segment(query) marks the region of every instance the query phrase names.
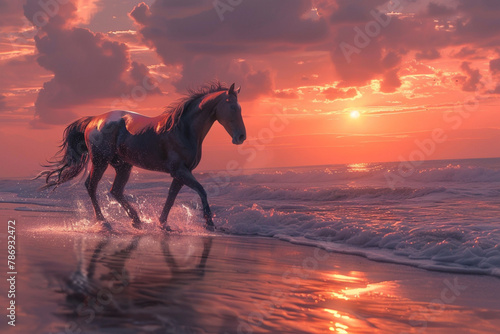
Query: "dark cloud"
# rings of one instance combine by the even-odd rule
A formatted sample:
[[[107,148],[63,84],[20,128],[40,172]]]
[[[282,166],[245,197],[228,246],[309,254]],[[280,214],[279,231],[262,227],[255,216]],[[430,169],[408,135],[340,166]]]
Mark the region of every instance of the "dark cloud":
[[[366,84],[371,80],[377,78],[377,76],[385,71],[382,61],[384,51],[379,43],[375,42],[370,42],[367,46],[362,49],[350,44],[349,45],[356,48],[350,55],[347,60],[346,55],[348,55],[342,47],[342,43],[346,40],[351,40],[351,38],[344,38],[344,36],[348,36],[354,38],[350,27],[345,27],[340,29],[337,38],[339,47],[335,48],[331,54],[332,60],[335,66],[337,74],[342,81],[346,82],[346,86],[357,85],[362,85]]]
[[[393,51],[386,54],[386,55],[382,60],[382,64],[383,68],[387,69],[391,69],[397,66],[401,61],[401,54],[397,54],[399,53]]]
[[[495,13],[496,12],[500,12],[500,3],[496,0],[477,0],[473,1],[467,0],[459,0],[459,8],[463,11],[476,12],[483,13],[486,11]]]
[[[202,0],[162,0],[158,1],[155,1],[151,6],[152,11],[161,16],[167,18],[181,18],[194,15],[203,11],[212,10],[214,9],[214,4],[212,1]]]
[[[438,50],[434,49],[428,49],[421,52],[417,52],[415,56],[416,59],[419,60],[427,59],[428,60],[432,60],[440,58],[441,56]]]
[[[495,88],[495,89],[488,91],[488,93],[493,94],[500,94],[500,84],[498,84]]]
[[[335,87],[332,87],[325,89],[322,93],[326,98],[327,99],[332,101],[340,99],[346,99],[355,97],[358,93],[357,89],[353,88],[341,89]]]
[[[144,64],[133,61],[131,67],[129,71],[130,77],[135,84],[141,86],[147,90],[149,94],[161,94],[161,91],[158,86],[159,84],[157,80],[153,77],[150,74],[148,67]]]
[[[490,61],[489,65],[491,73],[495,75],[500,74],[500,58],[496,59],[494,59]]]
[[[175,88],[182,91],[188,86],[216,78],[228,82],[236,82],[243,86],[244,96],[248,98],[264,94],[273,94],[273,81],[269,64],[260,64],[257,69],[248,57],[254,54],[267,54],[277,52],[295,52],[324,41],[328,38],[328,25],[323,18],[305,18],[314,6],[310,0],[289,0],[284,7],[282,0],[266,0],[244,1],[234,5],[231,11],[224,12],[221,20],[212,1],[192,1],[180,5],[178,0],[155,1],[150,7],[143,3],[136,6],[130,15],[141,27],[140,32],[145,42],[154,48],[165,64],[182,64],[182,78],[174,83]],[[172,14],[181,5],[183,15]],[[238,58],[247,60],[235,63]]]
[[[219,57],[207,56],[200,56],[190,59],[186,59],[183,65],[182,77],[174,83],[174,87],[179,91],[184,91],[188,87],[192,88],[215,79],[228,83],[236,83],[236,85],[241,86],[244,93],[240,96],[244,99],[252,99],[262,95],[269,95],[273,93],[273,88],[274,84],[269,70],[256,70],[247,62],[243,60],[234,60],[228,59],[222,62]]]
[[[334,24],[356,24],[365,23],[373,19],[372,12],[377,10],[377,7],[387,2],[387,0],[337,0],[336,3],[336,8],[330,16],[330,21]]]
[[[312,4],[310,0],[289,0],[284,7],[283,2],[278,0],[265,0],[243,1],[230,12],[226,12],[222,23],[213,5],[201,11],[194,10],[192,14],[179,18],[171,18],[172,13],[164,8],[172,3],[177,3],[177,0],[156,1],[150,8],[142,2],[129,14],[141,27],[140,31],[145,41],[154,47],[165,63],[182,63],[184,58],[202,54],[224,56],[229,54],[239,56],[250,53],[265,53],[286,46],[298,48],[326,39],[328,32],[328,27],[324,19],[314,20],[301,18],[304,14],[311,10]]]
[[[500,83],[497,83],[500,78],[500,58],[496,58],[498,59],[494,59],[490,60],[489,66],[490,74],[491,72],[493,78],[497,80],[497,81],[496,87],[492,90],[491,90],[487,93],[494,94],[500,94]]]
[[[88,29],[73,27],[72,22],[76,17],[76,5],[69,1],[66,5],[60,5],[58,10],[49,16],[49,20],[42,24],[39,33],[35,38],[36,47],[38,51],[37,61],[40,66],[55,74],[52,79],[44,83],[35,103],[35,120],[51,124],[64,123],[76,117],[71,111],[71,107],[87,103],[95,99],[114,97],[118,97],[123,94],[130,94],[132,88],[136,85],[142,85],[144,76],[148,76],[149,72],[144,65],[136,63],[130,64],[128,48],[125,44],[111,41],[102,34],[92,32]],[[42,22],[37,19],[41,10],[39,0],[28,0],[24,7],[26,17],[35,24]],[[157,88],[149,93],[158,93]]]
[[[334,46],[331,52],[331,57],[337,74],[343,82],[342,86],[363,85],[367,84],[374,79],[381,79],[394,69],[400,65],[402,57],[407,51],[405,47],[406,39],[402,41],[400,36],[394,30],[400,30],[405,23],[395,16],[388,16],[382,11],[391,11],[395,8],[387,1],[351,1],[343,0],[338,2],[331,17],[333,21],[343,25],[337,25],[334,31]],[[344,15],[348,15],[349,20],[341,19]]]
[[[500,29],[500,20],[498,19],[500,14],[500,1],[494,0],[479,0],[475,1],[465,0],[459,0],[459,4],[458,8],[462,16],[456,19],[455,23],[456,27],[455,34],[455,38],[463,42],[468,42],[483,47],[500,46],[500,37],[499,33]]]
[[[453,57],[460,58],[468,58],[476,56],[477,53],[475,52],[478,50],[475,50],[469,47],[465,46],[460,49],[460,51],[452,55]]]
[[[0,113],[7,111],[8,109],[6,101],[6,99],[5,95],[1,94],[0,95]]]
[[[442,4],[436,3],[430,2],[432,3],[429,3],[426,9],[426,15],[432,17],[437,17],[448,16],[452,15],[456,13],[456,8],[449,7]]]
[[[381,89],[388,92],[396,89],[402,84],[397,74],[404,56],[411,56],[420,61],[434,60],[442,57],[443,49],[451,47],[462,48],[453,56],[464,59],[476,57],[473,53],[480,48],[490,49],[500,44],[500,6],[496,0],[484,0],[476,1],[458,0],[453,5],[440,1],[433,1],[421,7],[421,11],[415,15],[406,15],[404,1],[374,0],[326,0],[322,1],[292,0],[286,2],[261,0],[226,3],[233,7],[224,13],[222,23],[211,1],[194,0],[186,2],[174,0],[157,0],[150,7],[142,2],[130,14],[141,27],[140,33],[144,41],[157,51],[165,64],[179,64],[183,66],[183,77],[174,85],[180,89],[193,80],[219,74],[219,78],[230,74],[231,63],[234,59],[243,58],[258,71],[272,71],[269,64],[251,62],[253,54],[292,54],[304,51],[329,51],[335,70],[336,79],[341,81],[339,88],[367,84],[374,79],[382,80]],[[474,87],[474,74],[466,85],[466,89]],[[235,71],[232,77],[244,80],[245,75]],[[200,64],[206,62],[205,68]],[[318,14],[311,9],[316,8]]]
[[[398,76],[398,69],[395,69],[385,73],[384,77],[380,85],[380,91],[386,93],[391,93],[401,86],[402,83]]]
[[[467,91],[477,91],[479,88],[480,81],[482,77],[478,69],[473,69],[470,67],[471,63],[469,62],[463,62],[461,66],[461,68],[467,75],[467,76],[462,86],[462,90]]]
[[[388,9],[392,1],[356,1],[338,0],[330,17],[336,24],[334,31],[334,47],[331,53],[333,63],[340,78],[345,81],[344,86],[366,84],[373,79],[382,79],[387,83],[393,83],[387,87],[394,87],[398,83],[393,70],[382,66],[383,59],[390,53],[400,56],[410,53],[414,55],[415,59],[421,61],[437,59],[441,57],[441,50],[450,47],[459,47],[463,49],[453,56],[461,58],[476,57],[475,50],[485,49],[493,50],[500,42],[500,2],[495,0],[485,0],[477,1],[459,0],[455,8],[432,1],[420,15],[407,15],[377,16],[373,14]],[[464,89],[475,89],[478,73],[473,73],[465,85]],[[393,68],[399,67],[401,63],[393,64]],[[404,5],[398,10],[404,12]]]

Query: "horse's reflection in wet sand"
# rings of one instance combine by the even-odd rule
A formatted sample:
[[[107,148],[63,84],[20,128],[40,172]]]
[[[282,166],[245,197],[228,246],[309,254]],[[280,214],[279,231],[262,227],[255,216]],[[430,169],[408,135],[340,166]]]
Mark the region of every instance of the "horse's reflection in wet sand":
[[[76,270],[61,280],[62,286],[58,292],[65,294],[64,302],[60,303],[61,309],[57,314],[63,318],[71,332],[101,332],[107,328],[113,333],[130,332],[131,327],[136,332],[163,333],[203,333],[208,323],[216,333],[223,328],[234,329],[238,319],[229,317],[215,322],[201,316],[199,308],[204,306],[196,302],[199,286],[204,279],[208,260],[212,245],[212,237],[203,237],[195,240],[199,247],[186,258],[185,253],[180,260],[176,258],[176,252],[170,249],[175,246],[175,240],[168,238],[144,240],[143,236],[137,236],[117,247],[115,240],[108,236],[98,241],[92,251],[78,260]],[[138,248],[144,241],[146,247],[156,247],[161,252],[153,254],[156,265],[142,265]],[[181,245],[185,247],[184,239],[180,239]],[[214,330],[213,325],[220,327]],[[143,260],[151,261],[151,258]]]

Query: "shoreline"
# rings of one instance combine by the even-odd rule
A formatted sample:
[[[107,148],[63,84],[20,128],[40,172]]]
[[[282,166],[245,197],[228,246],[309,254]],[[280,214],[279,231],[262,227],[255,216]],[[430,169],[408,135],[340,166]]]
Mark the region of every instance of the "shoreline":
[[[18,280],[19,324],[8,332],[22,333],[41,326],[43,333],[56,333],[76,321],[84,332],[100,334],[105,327],[115,333],[128,333],[127,327],[143,332],[150,329],[158,331],[172,330],[179,333],[442,333],[453,328],[453,333],[491,332],[500,327],[500,293],[496,277],[435,272],[399,264],[376,262],[360,256],[328,252],[316,247],[294,244],[275,238],[227,235],[119,235],[105,236],[94,233],[60,233],[20,230],[24,252],[20,261],[20,271],[27,273]],[[90,298],[113,285],[118,293],[110,295],[113,303],[105,304],[88,327],[83,317],[71,315],[81,298]],[[66,286],[64,294],[56,293],[62,282],[69,282],[76,277],[88,284],[87,295],[82,296],[73,286]],[[93,259],[95,272],[92,279],[83,279]],[[111,268],[118,273],[126,272],[126,284],[116,279]]]

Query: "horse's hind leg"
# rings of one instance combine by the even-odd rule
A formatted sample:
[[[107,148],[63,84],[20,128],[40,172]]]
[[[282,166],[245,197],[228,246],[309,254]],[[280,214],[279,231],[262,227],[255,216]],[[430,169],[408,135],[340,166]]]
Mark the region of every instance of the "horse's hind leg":
[[[96,194],[97,188],[98,183],[102,177],[107,167],[108,163],[96,163],[93,159],[91,170],[89,175],[85,183],[87,189],[92,202],[93,208],[94,208],[95,216],[98,221],[103,221],[105,220],[99,205]]]
[[[116,175],[110,192],[115,198],[122,206],[125,210],[128,215],[133,221],[133,227],[140,229],[142,224],[136,210],[132,207],[123,194],[125,186],[129,179],[132,168],[132,165],[123,162],[115,163],[111,162],[116,171]]]

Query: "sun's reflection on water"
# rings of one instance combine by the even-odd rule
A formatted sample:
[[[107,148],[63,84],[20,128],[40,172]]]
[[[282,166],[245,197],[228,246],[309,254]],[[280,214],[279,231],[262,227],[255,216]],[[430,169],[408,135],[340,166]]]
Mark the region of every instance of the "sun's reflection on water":
[[[347,168],[349,172],[369,172],[370,170],[370,164],[366,163],[353,163],[347,165]]]
[[[365,333],[373,325],[363,315],[366,311],[366,305],[372,301],[377,304],[382,301],[388,301],[398,297],[398,284],[393,281],[374,281],[367,278],[365,273],[359,271],[339,272],[334,271],[322,273],[322,280],[325,284],[322,287],[323,290],[319,294],[323,296],[322,307],[323,330],[336,333]]]

